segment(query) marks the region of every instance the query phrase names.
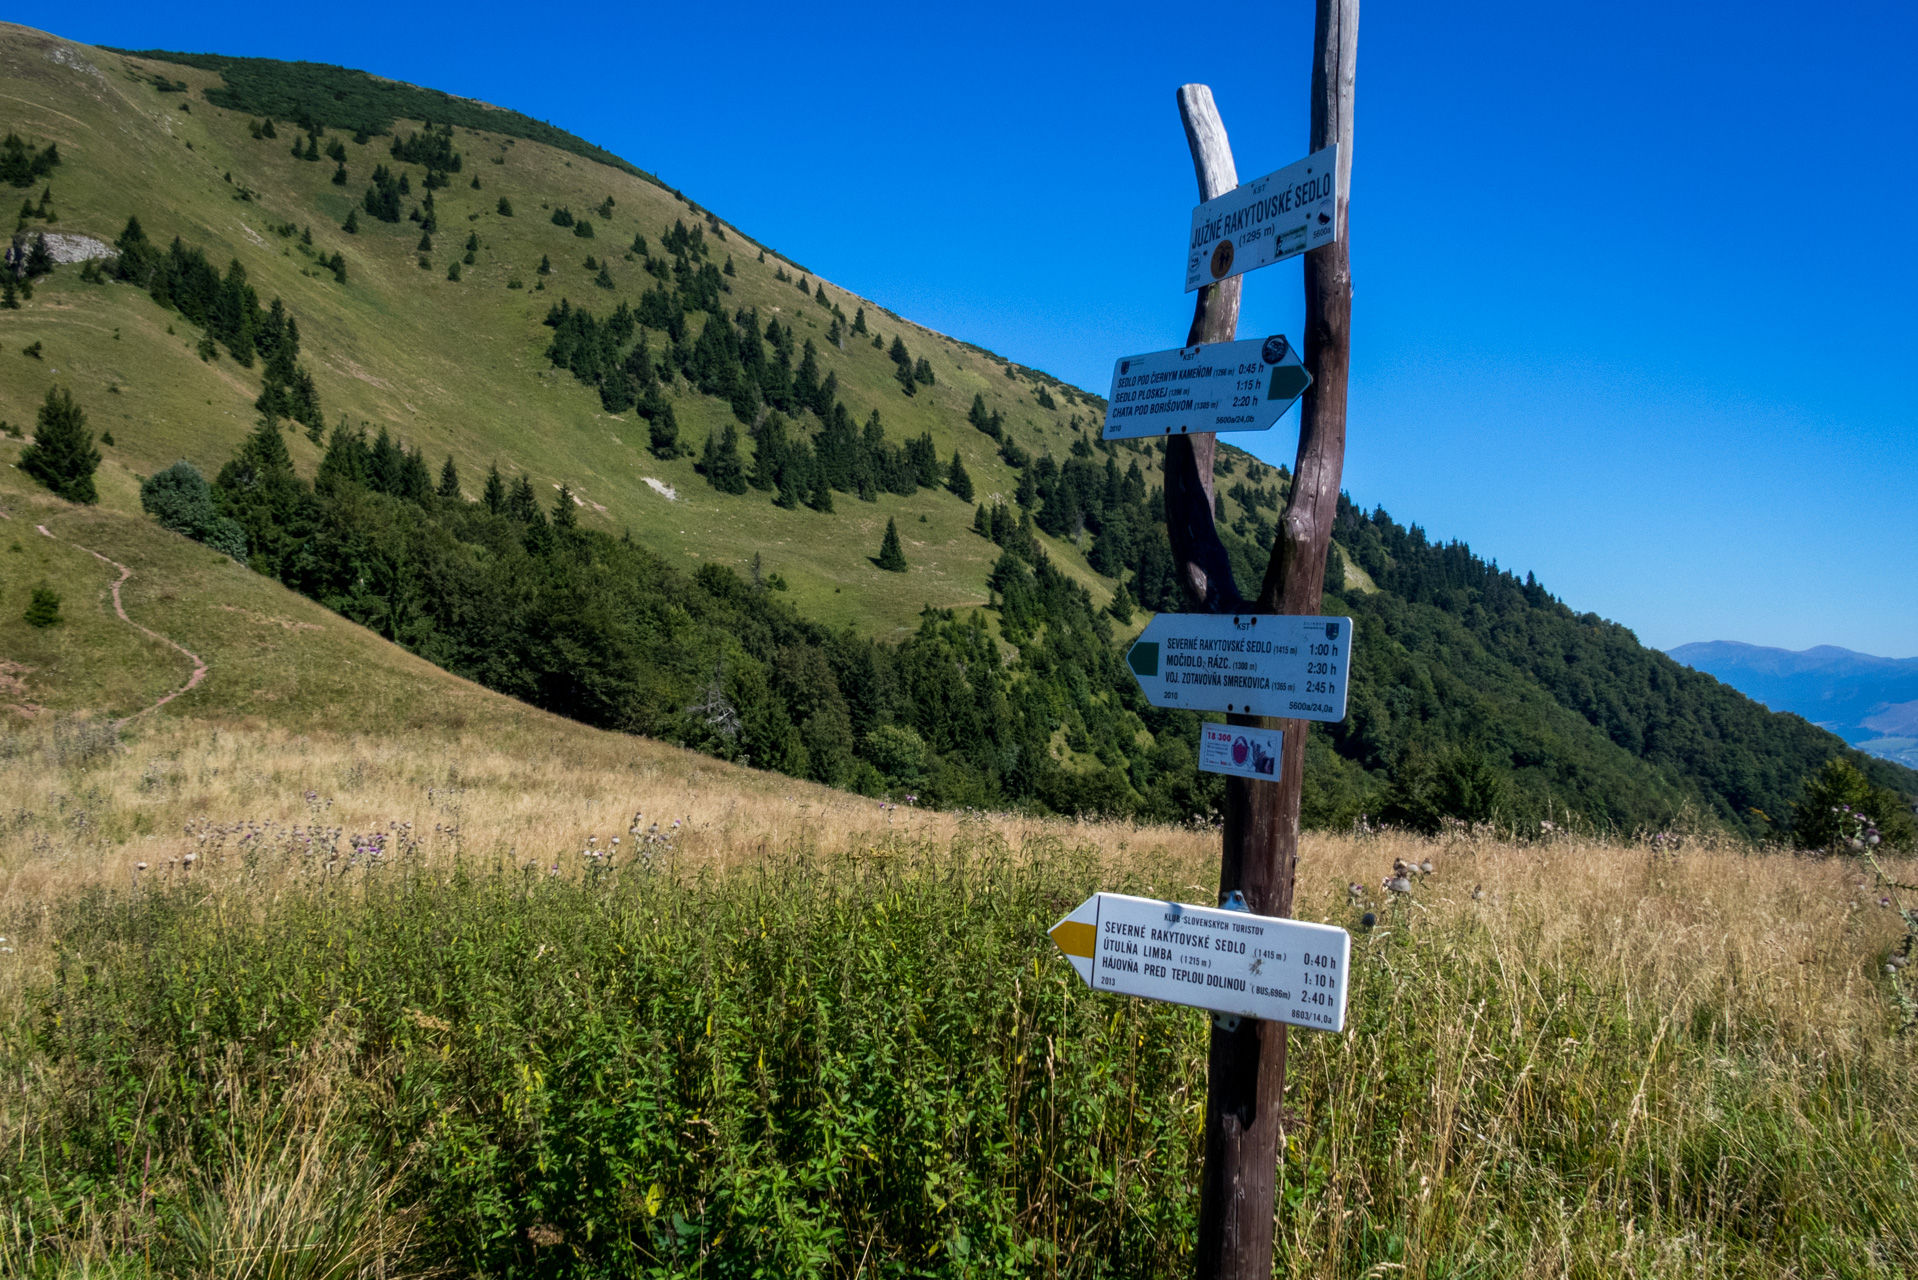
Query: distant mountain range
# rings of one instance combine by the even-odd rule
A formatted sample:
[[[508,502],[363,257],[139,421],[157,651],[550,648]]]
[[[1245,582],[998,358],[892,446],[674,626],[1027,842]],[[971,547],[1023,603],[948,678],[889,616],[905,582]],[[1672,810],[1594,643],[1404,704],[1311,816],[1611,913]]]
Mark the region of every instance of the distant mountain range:
[[[1792,712],[1840,736],[1858,749],[1910,766],[1918,766],[1918,658],[1895,659],[1869,655],[1834,646],[1819,646],[1800,652],[1727,641],[1686,644],[1667,651],[1673,659],[1711,675],[1776,711]]]

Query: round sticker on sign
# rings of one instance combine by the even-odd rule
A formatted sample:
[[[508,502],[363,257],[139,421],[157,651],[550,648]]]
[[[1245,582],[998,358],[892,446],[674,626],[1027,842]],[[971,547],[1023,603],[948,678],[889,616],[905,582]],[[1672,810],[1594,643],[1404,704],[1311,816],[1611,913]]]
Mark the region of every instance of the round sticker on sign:
[[[1261,349],[1261,358],[1266,365],[1277,365],[1285,359],[1289,351],[1289,344],[1285,335],[1272,335],[1265,340]]]
[[[1234,258],[1234,249],[1233,244],[1229,239],[1220,241],[1210,259],[1210,270],[1214,280],[1223,279],[1230,271]]]

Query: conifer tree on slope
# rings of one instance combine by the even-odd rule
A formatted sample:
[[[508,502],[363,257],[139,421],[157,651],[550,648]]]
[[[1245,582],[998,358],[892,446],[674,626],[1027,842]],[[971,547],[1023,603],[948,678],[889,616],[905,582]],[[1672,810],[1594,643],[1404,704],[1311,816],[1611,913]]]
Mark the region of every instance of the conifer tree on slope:
[[[947,484],[951,492],[964,501],[972,501],[974,497],[974,486],[956,448],[948,470]]]
[[[506,488],[495,461],[490,467],[483,491],[482,501],[488,512],[496,515],[501,513],[506,506],[507,498]]]
[[[94,475],[101,461],[91,433],[86,430],[86,414],[67,388],[51,388],[38,412],[35,441],[20,453],[18,467],[59,496],[73,502],[92,504],[98,501]]]
[[[902,573],[908,568],[897,531],[895,521],[889,518],[887,527],[876,563],[880,569]]]
[[[441,498],[454,499],[461,497],[457,468],[450,454],[446,459],[441,472],[436,494]]]

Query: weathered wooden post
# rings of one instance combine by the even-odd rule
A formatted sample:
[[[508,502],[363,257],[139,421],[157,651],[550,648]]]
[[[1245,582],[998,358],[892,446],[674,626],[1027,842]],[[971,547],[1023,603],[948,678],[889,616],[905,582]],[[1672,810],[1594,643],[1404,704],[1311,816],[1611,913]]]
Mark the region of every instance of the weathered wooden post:
[[[1318,0],[1312,82],[1311,153],[1337,146],[1337,239],[1305,254],[1306,325],[1303,361],[1313,380],[1304,398],[1292,489],[1254,610],[1260,614],[1316,615],[1342,478],[1351,294],[1346,215],[1352,147],[1358,0]],[[1273,1259],[1276,1168],[1285,1125],[1283,1109],[1287,1028],[1282,1022],[1247,1019],[1231,1027],[1215,1021],[1211,1039],[1200,1222],[1194,1273],[1202,1280],[1269,1280]],[[1229,776],[1219,894],[1240,891],[1254,914],[1286,917],[1292,910],[1308,720],[1229,716],[1229,723],[1283,730],[1279,776],[1271,782]],[[1183,577],[1199,607],[1215,613],[1245,610],[1213,523],[1213,435],[1185,435],[1167,440],[1165,488],[1168,525]],[[1190,84],[1177,92],[1203,202],[1237,186],[1236,167],[1209,88]],[[1188,343],[1231,341],[1236,335],[1241,280],[1236,276],[1200,290]]]

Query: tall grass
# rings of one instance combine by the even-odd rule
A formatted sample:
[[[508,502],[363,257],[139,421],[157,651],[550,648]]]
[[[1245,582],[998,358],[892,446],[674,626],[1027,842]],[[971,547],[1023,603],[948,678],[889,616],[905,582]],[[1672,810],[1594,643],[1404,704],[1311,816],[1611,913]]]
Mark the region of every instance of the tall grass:
[[[381,790],[379,840],[298,783],[347,765],[355,751],[254,739],[239,752],[287,791],[258,790],[258,818],[90,847],[70,827],[37,853],[10,846],[13,1007],[0,1083],[0,1186],[14,1240],[0,1267],[274,1275],[1155,1275],[1184,1274],[1193,1230],[1207,1027],[1202,1013],[1087,992],[1053,952],[1043,929],[1097,887],[1203,900],[1214,888],[1216,835],[846,809],[817,816],[822,792],[753,799],[729,818],[718,787],[679,832],[582,789],[598,830],[590,844],[559,808],[543,841],[521,827],[483,749],[413,772],[410,793],[361,746],[359,786]],[[1883,984],[1884,951],[1902,931],[1852,866],[1696,842],[1410,840],[1388,835],[1307,839],[1300,914],[1352,926],[1367,907],[1382,919],[1357,938],[1346,1033],[1295,1035],[1280,1188],[1278,1273],[1301,1276],[1899,1276],[1918,1270],[1914,1056]],[[1345,885],[1430,855],[1438,868],[1403,899],[1351,903]],[[92,770],[99,827],[116,822],[117,778],[143,777],[143,740]],[[450,766],[465,780],[457,823],[439,805]],[[96,864],[146,850],[147,873],[87,870]]]

